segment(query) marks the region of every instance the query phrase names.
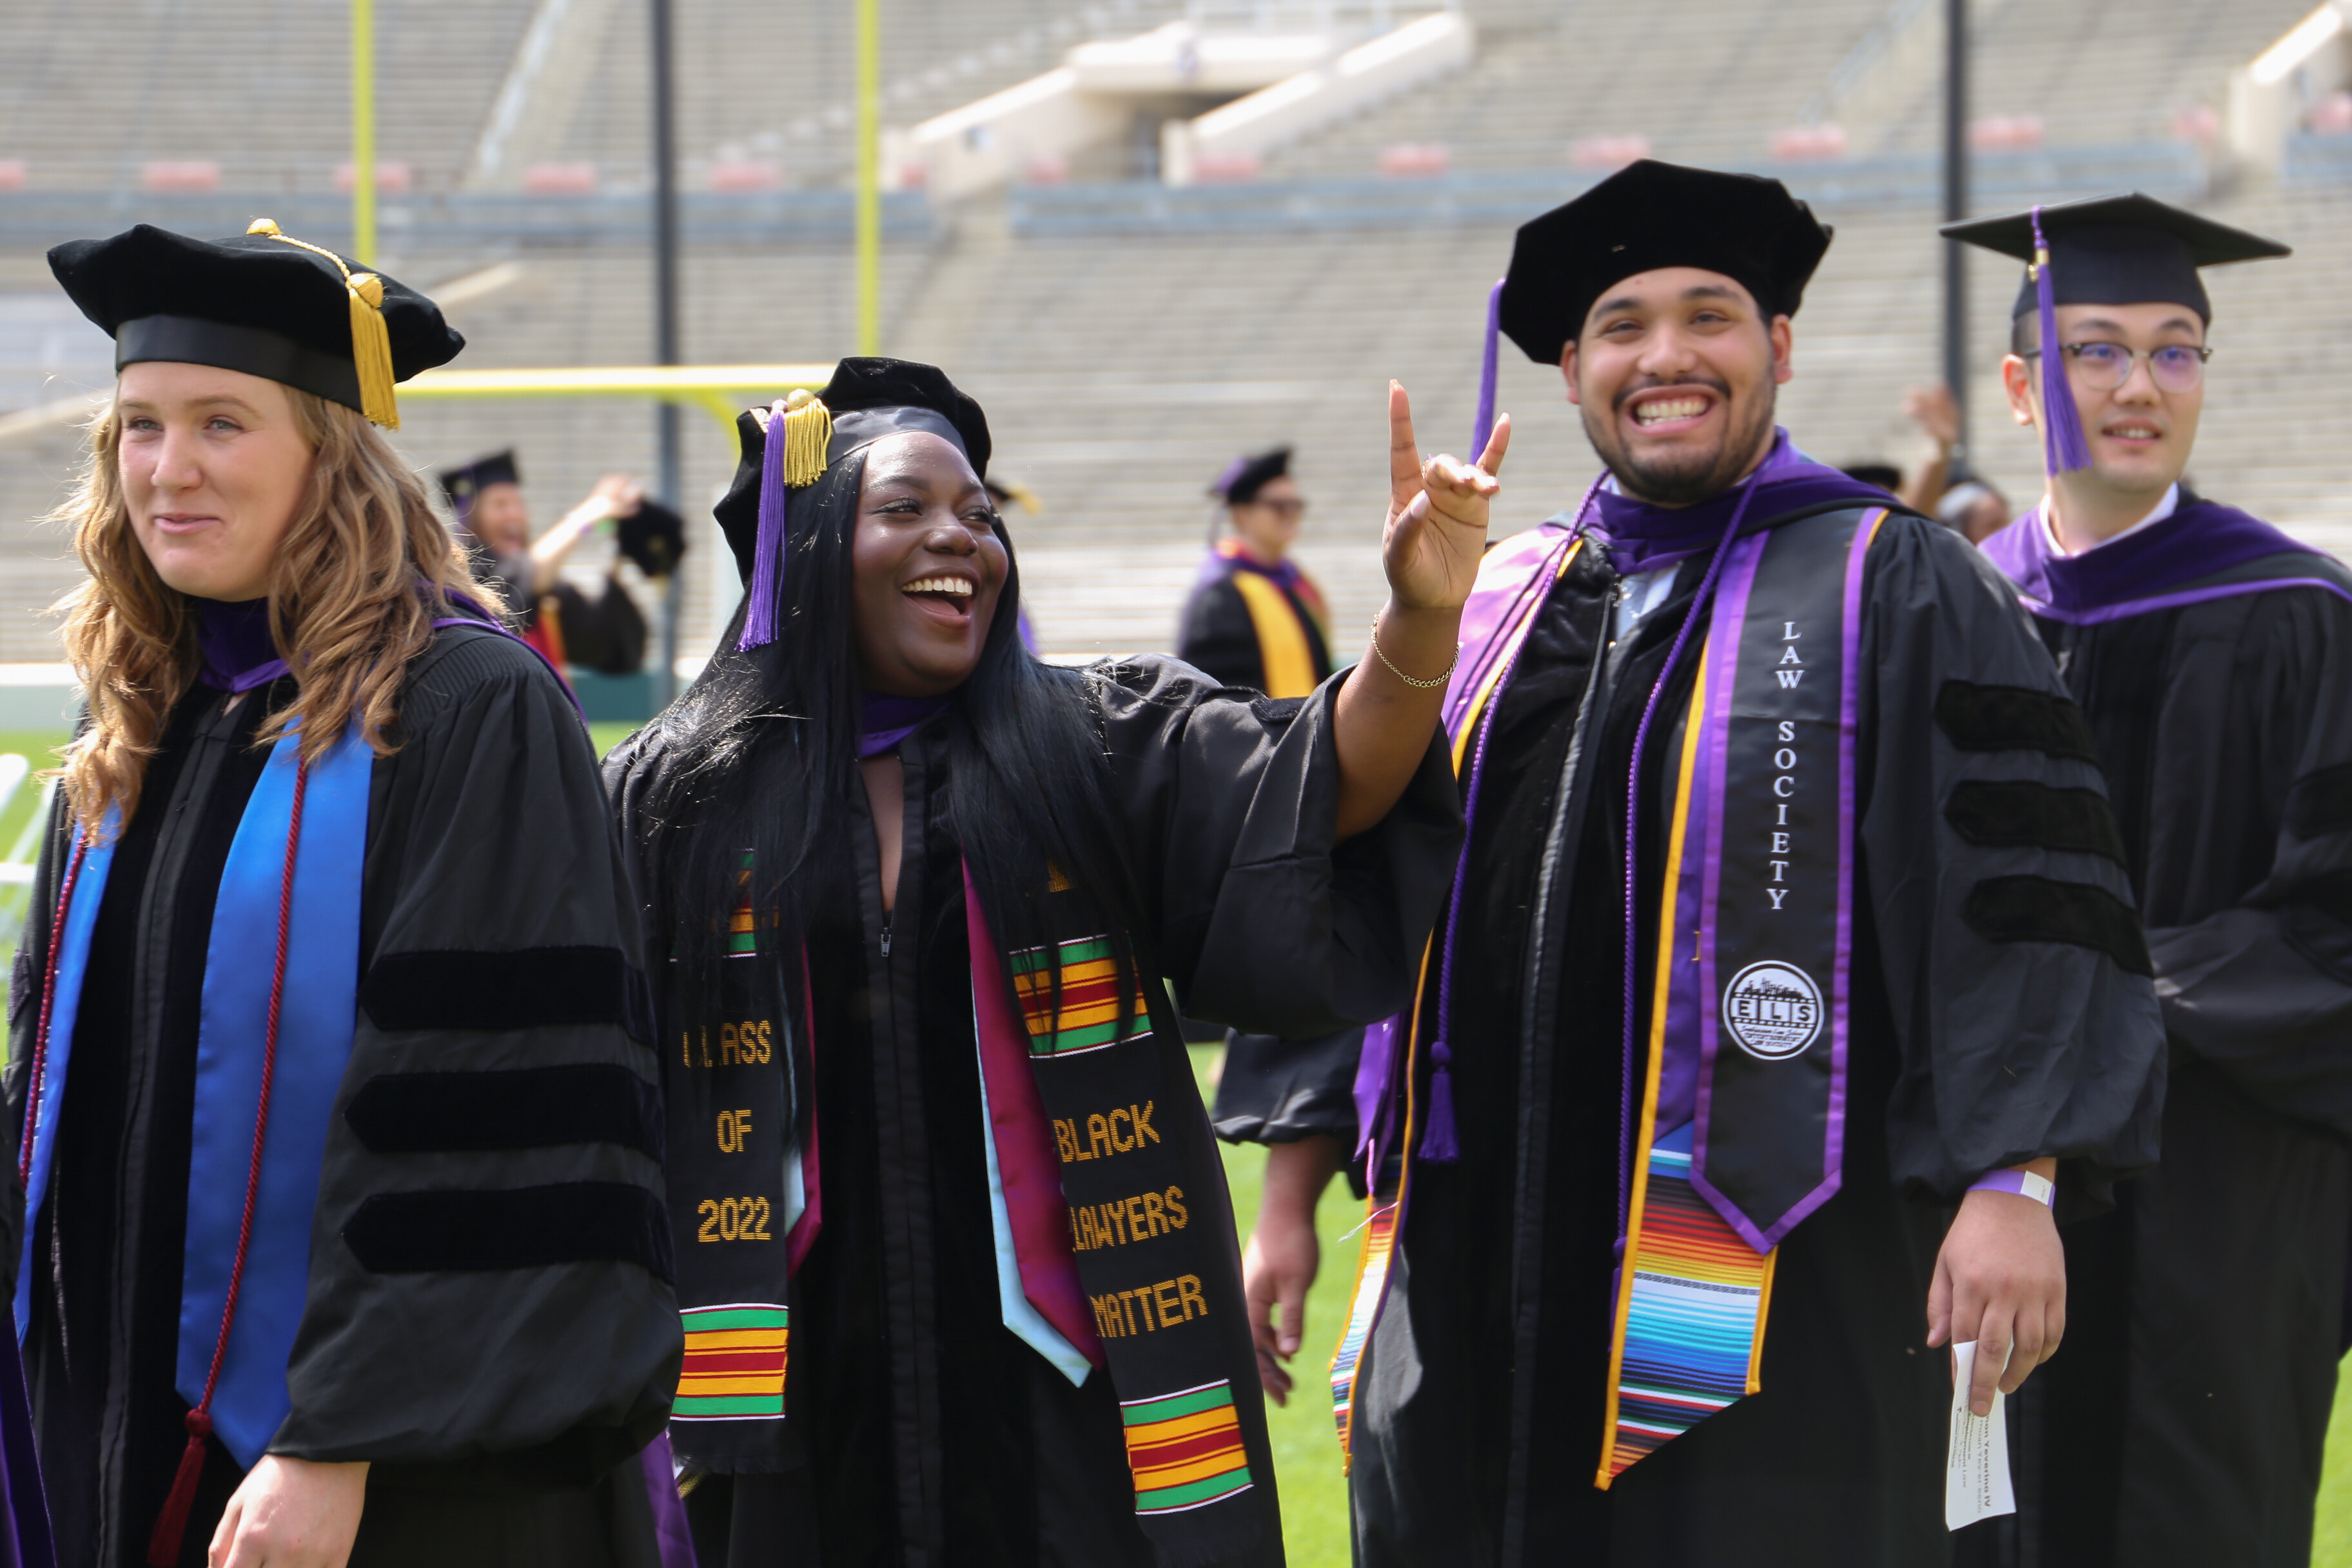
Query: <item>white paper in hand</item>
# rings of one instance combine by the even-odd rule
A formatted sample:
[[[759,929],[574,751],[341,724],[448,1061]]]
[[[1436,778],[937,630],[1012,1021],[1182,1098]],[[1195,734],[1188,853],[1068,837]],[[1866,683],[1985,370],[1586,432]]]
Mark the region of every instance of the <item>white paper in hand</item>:
[[[1984,1519],[2016,1512],[2006,1439],[2004,1394],[1995,1388],[1989,1416],[1976,1417],[1969,1408],[1969,1394],[1977,1347],[1973,1342],[1952,1346],[1955,1365],[1950,1411],[1946,1501],[1947,1527],[1951,1531]]]

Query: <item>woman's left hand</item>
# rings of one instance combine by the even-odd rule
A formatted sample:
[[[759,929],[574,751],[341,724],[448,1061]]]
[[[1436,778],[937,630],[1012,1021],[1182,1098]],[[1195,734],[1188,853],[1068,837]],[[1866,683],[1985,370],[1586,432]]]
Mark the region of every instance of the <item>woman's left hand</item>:
[[[1467,599],[1486,545],[1489,503],[1500,489],[1496,474],[1510,440],[1509,416],[1498,419],[1475,466],[1442,454],[1423,460],[1415,441],[1408,396],[1401,384],[1391,381],[1389,395],[1392,493],[1384,536],[1383,563],[1394,605],[1404,611],[1459,608]]]
[[[229,1501],[207,1552],[207,1568],[345,1568],[354,1542],[364,1504],[368,1463],[322,1463],[268,1454],[252,1468]]]

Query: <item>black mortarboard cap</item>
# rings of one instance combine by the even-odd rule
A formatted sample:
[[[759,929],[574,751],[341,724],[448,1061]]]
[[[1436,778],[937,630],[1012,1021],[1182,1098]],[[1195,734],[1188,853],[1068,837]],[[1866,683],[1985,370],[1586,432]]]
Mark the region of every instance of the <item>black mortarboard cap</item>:
[[[211,365],[262,376],[351,407],[386,427],[398,427],[392,384],[453,359],[465,344],[429,299],[381,274],[279,233],[272,222],[261,218],[244,235],[215,241],[201,240],[142,224],[106,239],[71,241],[47,253],[54,276],[86,316],[117,340],[116,369],[133,363],[163,360]]]
[[[1498,325],[1534,361],[1555,365],[1607,288],[1635,274],[1669,267],[1696,268],[1724,274],[1745,287],[1768,316],[1793,315],[1832,235],[1779,180],[1641,160],[1614,174],[1572,200],[1521,226],[1499,297]]]
[[[649,579],[667,577],[687,548],[682,518],[667,507],[649,498],[642,500],[635,512],[619,521],[616,542],[620,554],[635,563]]]
[[[887,435],[927,429],[961,447],[976,474],[985,474],[992,448],[986,417],[977,402],[955,387],[944,373],[932,365],[887,358],[855,357],[842,360],[818,399],[831,415],[824,463],[825,468]],[[713,511],[747,584],[751,580],[756,561],[767,432],[748,410],[737,419],[741,456],[737,474]]]
[[[2035,257],[2035,216],[2050,249],[2053,305],[2165,302],[2185,305],[2210,323],[2212,311],[2199,268],[2290,255],[2290,247],[2137,193],[2050,205],[2000,216],[1944,226],[1942,235],[2029,263],[2012,313],[2021,316],[2038,310],[2037,286],[2030,267]]]
[[[510,449],[481,457],[468,463],[438,471],[436,477],[461,520],[469,512],[480,491],[496,483],[521,484],[516,454]]]
[[[1211,486],[1211,493],[1232,504],[1245,504],[1253,500],[1266,483],[1287,473],[1294,448],[1285,445],[1259,454],[1237,456]]]

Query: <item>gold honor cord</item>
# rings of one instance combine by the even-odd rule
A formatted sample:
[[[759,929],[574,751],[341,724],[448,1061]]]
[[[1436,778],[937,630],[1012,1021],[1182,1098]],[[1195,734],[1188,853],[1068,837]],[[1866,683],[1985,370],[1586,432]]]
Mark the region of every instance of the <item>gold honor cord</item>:
[[[284,235],[274,221],[266,217],[254,220],[246,232],[275,238],[329,259],[343,277],[347,287],[353,360],[356,367],[364,417],[384,428],[397,430],[400,426],[394,393],[394,375],[387,327],[382,313],[383,292],[382,279],[373,273],[353,273],[341,258],[327,249]]]

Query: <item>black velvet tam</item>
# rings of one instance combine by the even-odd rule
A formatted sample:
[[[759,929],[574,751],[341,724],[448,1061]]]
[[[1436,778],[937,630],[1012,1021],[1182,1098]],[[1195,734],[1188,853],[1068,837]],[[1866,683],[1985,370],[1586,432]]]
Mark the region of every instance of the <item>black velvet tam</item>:
[[[2164,302],[2186,305],[2210,323],[2212,310],[2198,270],[2202,267],[2291,255],[2286,245],[2202,216],[2138,193],[2042,207],[2039,220],[2049,248],[2054,305]],[[1943,226],[1942,235],[2031,264],[2035,255],[2033,213],[2029,211]],[[2029,268],[2013,306],[2013,316],[2038,310],[2037,289]]]
[[[1744,286],[1767,315],[1796,314],[1805,288],[1829,246],[1832,231],[1777,180],[1639,160],[1570,201],[1519,228],[1500,303],[1500,328],[1535,362],[1555,365],[1610,286],[1640,273],[1675,266],[1719,272]]]
[[[683,521],[676,511],[649,498],[643,500],[635,512],[619,521],[616,542],[620,554],[635,563],[648,578],[667,578],[687,549]]]
[[[497,483],[520,485],[519,464],[515,452],[510,449],[481,457],[468,463],[438,471],[436,478],[461,516],[481,491]]]
[[[109,238],[68,242],[47,253],[54,276],[79,309],[117,341],[117,368],[143,360],[174,360],[258,374],[359,410],[362,403],[353,354],[352,307],[343,270],[327,257],[270,234],[247,234],[208,242],[142,224]],[[449,362],[465,345],[430,299],[378,272],[383,287],[382,314],[388,335],[394,382]],[[346,258],[343,265],[355,276],[373,270]]]
[[[985,475],[992,447],[985,416],[978,402],[958,389],[938,366],[876,356],[842,359],[819,397],[835,418],[827,456],[829,467],[887,435],[928,429],[961,446],[976,474]],[[748,411],[737,419],[741,455],[736,475],[713,512],[748,584],[754,557],[765,432],[758,418]]]
[[[1263,453],[1236,459],[1220,477],[1211,491],[1233,505],[1245,504],[1255,500],[1260,490],[1274,479],[1286,475],[1293,452],[1291,447],[1285,445]]]

